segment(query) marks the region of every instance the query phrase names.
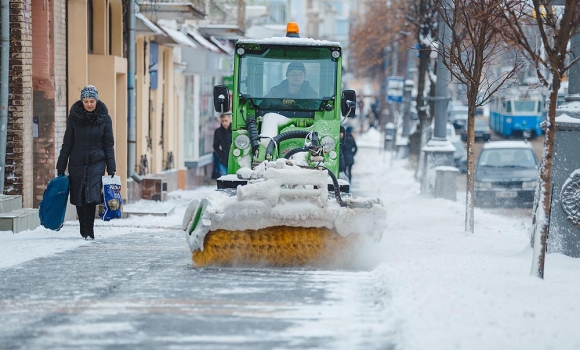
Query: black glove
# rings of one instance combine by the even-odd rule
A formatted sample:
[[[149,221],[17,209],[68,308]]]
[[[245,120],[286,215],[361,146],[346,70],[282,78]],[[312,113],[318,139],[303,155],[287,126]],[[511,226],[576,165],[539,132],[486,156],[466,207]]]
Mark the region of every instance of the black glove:
[[[111,172],[107,173],[109,174],[111,178],[114,178],[115,174],[115,172]]]
[[[66,175],[62,172],[58,172],[57,176],[58,174],[58,177],[62,177]]]

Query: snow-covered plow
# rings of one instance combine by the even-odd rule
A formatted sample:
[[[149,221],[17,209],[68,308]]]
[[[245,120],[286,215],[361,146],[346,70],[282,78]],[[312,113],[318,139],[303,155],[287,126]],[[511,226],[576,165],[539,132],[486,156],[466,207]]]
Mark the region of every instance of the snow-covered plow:
[[[208,197],[192,201],[186,211],[183,226],[196,266],[217,265],[223,266],[242,265],[291,266],[329,264],[337,261],[348,260],[360,240],[380,240],[386,222],[386,210],[379,199],[354,199],[349,196],[343,199],[339,191],[329,194],[327,182],[329,178],[327,169],[312,167],[301,167],[284,158],[273,162],[265,162],[253,171],[245,172],[249,179],[247,184],[234,190],[218,190]]]
[[[338,180],[345,123],[349,117],[354,116],[356,105],[356,91],[342,89],[342,50],[340,43],[299,37],[297,23],[289,23],[287,37],[255,40],[243,39],[237,41],[234,58],[233,84],[229,87],[220,84],[214,87],[214,107],[217,113],[231,112],[232,141],[228,161],[228,174],[217,179],[217,191],[204,199],[191,201],[182,223],[196,266],[237,264],[287,266],[330,263],[347,260],[354,249],[358,253],[362,242],[379,240],[385,227],[386,211],[379,199],[353,199],[348,181]]]

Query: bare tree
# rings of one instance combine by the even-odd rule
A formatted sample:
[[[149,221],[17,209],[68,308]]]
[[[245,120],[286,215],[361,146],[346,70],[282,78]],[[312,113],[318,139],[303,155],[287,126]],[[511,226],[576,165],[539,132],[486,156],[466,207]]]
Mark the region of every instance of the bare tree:
[[[505,0],[455,0],[453,9],[451,0],[437,0],[436,7],[442,20],[450,29],[448,44],[439,46],[438,53],[442,55],[444,64],[450,71],[453,78],[465,85],[467,91],[468,111],[467,128],[468,132],[467,145],[467,176],[465,230],[474,233],[474,171],[475,167],[474,158],[474,120],[477,107],[484,105],[490,98],[504,83],[512,78],[520,68],[522,62],[517,59],[517,52],[513,52],[510,46],[502,39],[500,28],[496,23],[491,23],[498,20],[493,16],[501,7]],[[508,56],[516,58],[512,61],[508,70],[493,70],[494,64]]]
[[[580,0],[564,0],[560,6],[554,6],[554,0],[531,0],[526,2],[513,1],[505,3],[505,7],[497,14],[505,17],[504,35],[519,46],[530,62],[535,66],[540,82],[549,89],[547,120],[545,124],[545,132],[543,156],[540,168],[540,181],[534,205],[533,224],[533,244],[534,250],[531,274],[543,278],[548,235],[551,206],[552,185],[551,180],[554,151],[556,104],[559,90],[565,73],[578,61],[580,57],[570,58],[571,49],[569,43],[571,38],[579,33],[580,19]],[[536,46],[536,39],[539,35],[541,44]],[[535,33],[530,36],[530,30]]]
[[[427,78],[433,76],[433,74],[429,74],[431,66],[431,54],[434,34],[437,28],[437,13],[432,0],[422,0],[418,1],[407,1],[406,18],[411,27],[414,27],[414,31],[418,46],[418,55],[419,57],[417,71],[417,88],[416,105],[419,122],[416,133],[410,137],[410,149],[412,153],[420,154],[420,149],[428,142],[429,131],[431,123],[432,113],[428,113],[428,106],[426,102],[426,96]],[[417,166],[417,172],[415,175],[418,179],[421,175],[418,171],[422,168]],[[429,80],[430,86],[434,86],[434,81]]]
[[[425,91],[428,87],[428,77],[434,77],[430,69],[433,35],[436,28],[436,11],[433,5],[433,0],[408,1],[404,0],[392,1],[388,3],[382,0],[368,2],[370,10],[364,17],[359,18],[351,31],[350,43],[351,55],[357,62],[357,72],[360,76],[373,77],[381,81],[385,81],[385,58],[384,48],[398,40],[398,48],[404,48],[408,50],[399,50],[398,60],[405,63],[408,57],[405,53],[416,43],[418,43],[417,92],[416,103],[419,120],[417,132],[410,136],[410,152],[417,155],[421,147],[427,142],[428,132],[431,122],[431,115],[428,111]],[[394,35],[401,32],[410,33],[410,35]],[[389,72],[393,74],[398,74],[398,72]],[[430,85],[434,86],[433,80]]]
[[[378,78],[382,79],[385,75],[384,68],[385,59],[384,50],[394,39],[394,32],[398,31],[397,24],[394,20],[395,17],[385,1],[368,1],[369,11],[362,16],[356,19],[353,27],[350,32],[350,54],[356,63],[356,71],[359,76],[373,78]]]
[[[406,62],[407,58],[406,51],[402,48],[411,48],[414,37],[407,34],[410,23],[406,17],[406,9],[407,3],[403,0],[396,0],[388,3],[382,0],[367,1],[368,11],[357,19],[351,31],[349,48],[351,57],[355,62],[355,69],[358,76],[370,78],[379,83],[385,82],[387,74],[398,75],[391,63],[396,59],[399,62]],[[387,52],[387,48],[397,47],[400,49]],[[385,120],[380,119],[381,128],[385,124]],[[399,67],[405,67],[402,63]],[[386,116],[381,114],[381,118]]]

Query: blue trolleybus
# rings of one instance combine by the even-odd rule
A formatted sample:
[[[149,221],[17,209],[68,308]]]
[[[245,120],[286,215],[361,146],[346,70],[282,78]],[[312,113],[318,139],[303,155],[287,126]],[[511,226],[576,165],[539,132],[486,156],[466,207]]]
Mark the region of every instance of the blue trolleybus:
[[[532,138],[543,134],[541,123],[545,118],[545,103],[543,97],[539,96],[535,97],[516,97],[510,96],[491,100],[489,121],[490,128],[496,133],[507,138],[514,137]]]

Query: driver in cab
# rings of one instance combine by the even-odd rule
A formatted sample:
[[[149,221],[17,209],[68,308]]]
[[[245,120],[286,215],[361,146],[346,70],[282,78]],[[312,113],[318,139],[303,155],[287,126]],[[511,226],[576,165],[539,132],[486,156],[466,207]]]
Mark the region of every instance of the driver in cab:
[[[311,87],[309,82],[305,80],[306,70],[304,64],[300,62],[291,62],[288,66],[286,72],[286,79],[276,86],[272,87],[271,89],[265,97],[270,98],[282,98],[285,105],[290,105],[296,102],[292,99],[314,99],[318,98],[317,92]]]

